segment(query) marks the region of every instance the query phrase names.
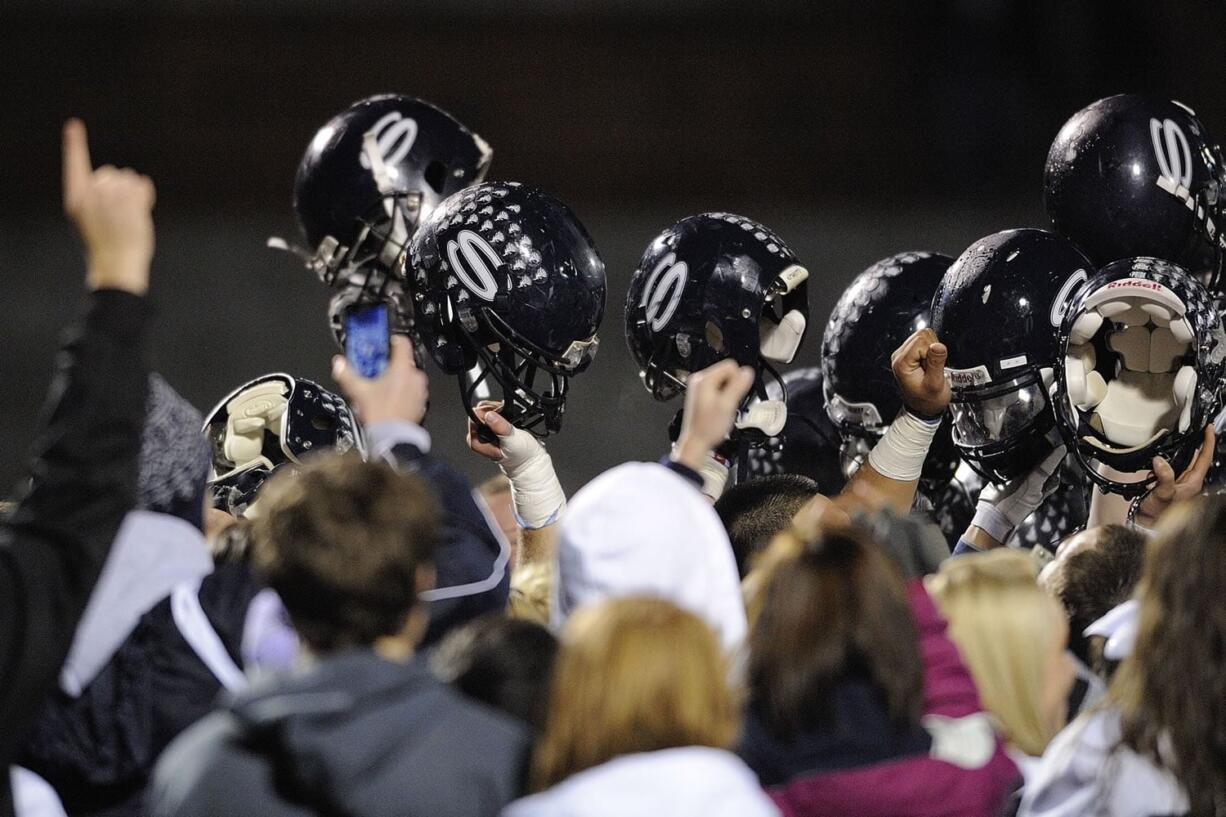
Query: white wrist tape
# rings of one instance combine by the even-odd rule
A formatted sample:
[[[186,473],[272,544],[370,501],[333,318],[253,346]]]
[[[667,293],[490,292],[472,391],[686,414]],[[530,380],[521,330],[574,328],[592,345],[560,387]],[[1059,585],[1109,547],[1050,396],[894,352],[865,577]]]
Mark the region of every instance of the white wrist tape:
[[[704,464],[700,471],[703,481],[702,493],[713,501],[718,500],[724,490],[730,474],[730,465],[718,459],[712,455],[708,455]]]
[[[919,479],[931,443],[941,422],[926,422],[904,410],[893,421],[882,438],[874,447],[868,457],[868,461],[875,471],[885,477],[901,481],[910,481]]]
[[[556,475],[551,458],[540,441],[528,432],[513,427],[510,434],[498,438],[503,457],[497,464],[510,482],[515,512],[522,527],[531,530],[543,528],[557,521],[565,507],[566,497]]]

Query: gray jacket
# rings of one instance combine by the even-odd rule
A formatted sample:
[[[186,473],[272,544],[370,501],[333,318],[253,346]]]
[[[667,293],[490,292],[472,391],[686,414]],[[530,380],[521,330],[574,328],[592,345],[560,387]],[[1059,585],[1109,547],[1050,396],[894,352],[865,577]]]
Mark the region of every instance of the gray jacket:
[[[410,817],[491,817],[521,792],[529,749],[529,731],[509,717],[464,698],[434,678],[420,656],[405,665],[383,660],[368,650],[349,650],[327,657],[306,672],[241,694],[230,706],[203,719],[176,740],[158,762],[147,811],[154,817],[189,817],[226,814],[283,815],[333,814]]]

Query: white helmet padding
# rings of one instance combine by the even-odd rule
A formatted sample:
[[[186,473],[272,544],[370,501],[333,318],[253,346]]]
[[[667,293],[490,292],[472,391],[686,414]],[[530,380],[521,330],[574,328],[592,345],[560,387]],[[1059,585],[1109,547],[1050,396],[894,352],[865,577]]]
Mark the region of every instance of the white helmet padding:
[[[1088,421],[1106,440],[1084,435],[1083,440],[1105,451],[1124,453],[1139,450],[1175,428],[1181,433],[1188,431],[1197,378],[1195,368],[1182,363],[1192,351],[1193,330],[1185,317],[1186,307],[1176,294],[1158,282],[1139,279],[1126,279],[1112,282],[1085,298],[1084,313],[1076,319],[1070,332],[1065,362],[1068,398],[1075,409],[1089,413]],[[1114,354],[1109,366],[1099,366],[1094,340],[1105,340],[1105,348]]]

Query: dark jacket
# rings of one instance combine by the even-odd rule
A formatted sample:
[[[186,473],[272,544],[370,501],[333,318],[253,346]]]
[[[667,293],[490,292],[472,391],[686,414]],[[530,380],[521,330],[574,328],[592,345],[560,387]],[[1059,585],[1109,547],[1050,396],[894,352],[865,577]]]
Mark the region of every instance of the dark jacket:
[[[919,581],[908,586],[924,669],[923,722],[901,730],[891,725],[880,699],[866,683],[848,679],[835,694],[840,719],[836,726],[784,742],[771,735],[753,709],[749,707],[739,753],[754,770],[785,817],[819,817],[852,814],[867,817],[907,814],[916,817],[995,817],[1020,777],[981,709],[973,680],[945,631],[947,626]]]
[[[145,299],[119,291],[93,292],[85,319],[70,330],[59,355],[40,433],[33,448],[29,481],[12,516],[0,524],[0,770],[6,770],[22,747],[44,697],[53,687],[81,616],[124,516],[135,505],[137,473],[148,380],[146,345],[149,309]],[[10,811],[8,784],[0,780],[0,815]]]
[[[367,431],[372,457],[382,456],[401,470],[416,473],[423,478],[435,494],[442,512],[440,545],[435,557],[436,588],[421,595],[429,604],[429,626],[422,645],[431,646],[450,630],[486,613],[504,611],[508,600],[510,579],[509,548],[465,477],[450,464],[428,454],[429,436],[419,427],[408,424],[392,423],[368,427]]]
[[[492,817],[520,793],[529,749],[528,729],[507,716],[468,700],[434,678],[422,657],[403,664],[383,660],[368,650],[348,650],[325,658],[309,671],[242,694],[227,709],[214,712],[177,738],[158,763],[147,804],[151,817],[201,817],[232,814],[289,816],[341,814],[357,816],[436,817]]]
[[[69,815],[136,817],[142,813],[144,792],[157,758],[178,734],[212,711],[222,690],[220,681],[186,640],[173,613],[169,596],[146,613],[103,668],[78,697],[58,690],[50,697],[21,762],[55,787]],[[195,595],[208,623],[233,665],[240,666],[245,615],[252,598],[260,589],[246,564],[229,564],[204,577]]]

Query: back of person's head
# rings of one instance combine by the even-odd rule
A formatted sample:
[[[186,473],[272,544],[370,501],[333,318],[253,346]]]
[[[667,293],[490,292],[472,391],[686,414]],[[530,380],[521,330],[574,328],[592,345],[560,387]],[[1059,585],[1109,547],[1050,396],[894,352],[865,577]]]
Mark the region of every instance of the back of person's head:
[[[436,675],[470,697],[508,713],[540,731],[544,723],[550,676],[559,644],[552,633],[540,624],[490,613],[452,631],[435,650],[431,662]]]
[[[1069,648],[1087,667],[1097,664],[1084,630],[1115,607],[1131,598],[1139,581],[1143,563],[1145,540],[1140,533],[1120,525],[1108,525],[1084,530],[1062,543],[1054,559],[1046,565],[1040,575],[1040,584],[1062,603],[1069,621]]]
[[[737,708],[726,682],[727,671],[716,636],[701,619],[663,599],[630,596],[581,609],[567,623],[554,672],[549,712],[534,762],[534,784],[545,789],[574,774],[623,755],[688,746],[728,747],[735,737]]]
[[[1226,807],[1226,603],[1221,590],[1226,586],[1226,497],[1200,498],[1169,511],[1159,524],[1156,538],[1148,543],[1139,591],[1140,609],[1135,645],[1114,676],[1108,695],[1121,709],[1123,743],[1171,771],[1183,786],[1190,802],[1189,814],[1221,814]]]
[[[777,474],[754,479],[731,487],[715,502],[715,509],[728,534],[736,560],[739,573],[742,578],[748,573],[755,556],[769,545],[775,535],[787,529],[798,510],[819,491],[817,483],[809,477],[795,474]]]
[[[1039,756],[1064,723],[1075,668],[1064,653],[1068,627],[1058,603],[1037,585],[1034,560],[1020,551],[1001,549],[990,552],[948,559],[926,585],[949,624],[949,632],[973,676],[985,709],[993,714],[1008,740],[1027,755]]]
[[[783,741],[809,731],[834,727],[839,717],[833,701],[836,688],[848,679],[870,683],[880,694],[891,720],[900,725],[917,723],[921,712],[923,682],[918,640],[905,586],[895,567],[865,533],[855,528],[825,529],[814,541],[793,543],[794,552],[771,561],[763,578],[760,606],[751,625],[748,677],[751,706],[770,734]]]
[[[439,528],[437,504],[422,478],[399,472],[384,462],[365,462],[355,455],[324,455],[298,469],[294,475],[275,478],[264,488],[260,513],[252,527],[254,565],[282,600],[298,634],[316,653],[354,646],[370,646],[381,637],[401,634],[417,599],[417,592],[429,578]]]

